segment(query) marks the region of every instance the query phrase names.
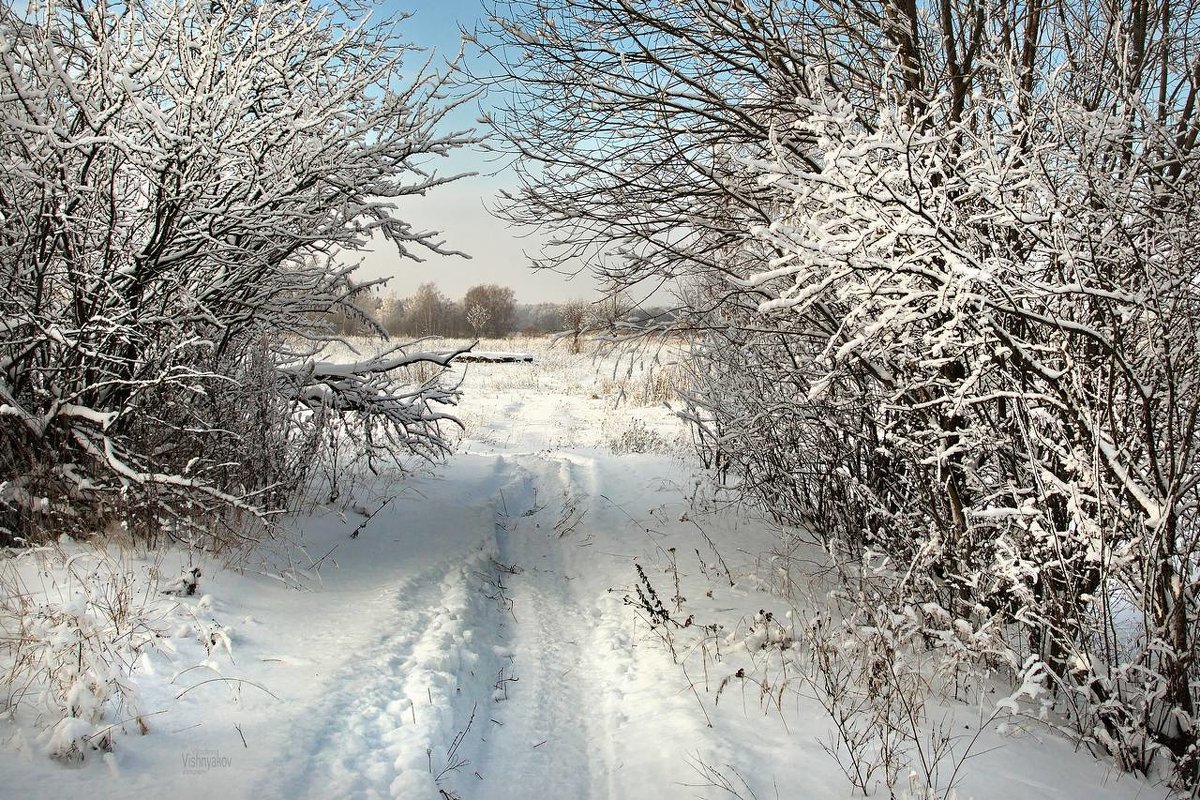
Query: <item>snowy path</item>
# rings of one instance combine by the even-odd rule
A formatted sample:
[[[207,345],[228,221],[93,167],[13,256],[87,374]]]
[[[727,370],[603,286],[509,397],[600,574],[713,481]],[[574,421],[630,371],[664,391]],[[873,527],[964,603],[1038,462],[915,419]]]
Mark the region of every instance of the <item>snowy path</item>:
[[[312,754],[284,796],[312,796],[379,797],[404,796],[414,770],[419,777],[428,773],[426,749],[434,744],[428,734],[445,728],[449,720],[435,719],[433,724],[422,718],[443,716],[436,703],[445,701],[453,678],[478,665],[478,654],[465,647],[455,621],[485,613],[468,583],[469,575],[453,561],[439,566],[396,588],[392,612],[375,617],[385,633],[331,679],[331,693],[313,710],[309,725],[298,728],[301,749]]]
[[[591,753],[591,743],[606,741],[605,720],[597,713],[594,680],[593,614],[596,608],[574,592],[574,577],[565,565],[564,548],[552,526],[543,531],[539,520],[547,515],[548,507],[537,505],[537,498],[565,488],[546,484],[544,469],[538,477],[524,466],[531,458],[504,459],[500,461],[513,477],[504,492],[509,515],[496,521],[501,561],[520,571],[509,578],[513,613],[506,622],[506,640],[513,657],[512,674],[515,678],[501,693],[508,698],[495,711],[502,726],[493,730],[481,759],[493,777],[502,777],[488,796],[502,799],[549,795],[556,787],[572,797],[594,797],[593,787],[600,786],[610,767],[601,753]]]
[[[282,783],[274,776],[261,788],[264,793],[284,797],[353,797],[372,798],[414,796],[431,789],[432,749],[443,745],[442,736],[452,736],[462,693],[479,694],[496,659],[486,646],[481,651],[476,632],[494,627],[498,611],[477,585],[493,571],[494,544],[490,526],[495,511],[487,499],[465,505],[430,509],[425,525],[437,525],[430,533],[439,543],[431,560],[418,551],[407,557],[404,571],[396,570],[374,601],[361,603],[358,612],[370,633],[364,642],[345,635],[336,641],[344,660],[327,681],[316,702],[299,715],[294,730],[298,751],[309,754],[299,771],[293,762],[281,765],[279,773],[289,777]],[[461,488],[474,494],[480,487],[468,483]]]
[[[38,754],[37,744],[14,737],[0,753],[0,799],[72,796],[236,800],[346,797],[370,800],[670,800],[686,798],[851,798],[854,793],[820,742],[828,740],[829,723],[796,679],[741,643],[758,608],[788,611],[778,590],[777,534],[751,517],[698,502],[692,462],[678,456],[679,423],[661,409],[618,407],[592,363],[580,359],[565,365],[472,366],[463,414],[469,430],[460,450],[437,474],[361,486],[347,509],[319,507],[303,523],[306,547],[326,565],[298,591],[262,573],[205,566],[201,597],[180,601],[199,626],[184,625],[134,673],[153,735],[123,738],[118,753],[66,770]],[[1159,796],[1074,749],[1070,741],[1032,729],[1023,735],[987,736],[957,796],[989,800],[1084,797],[1111,800]],[[626,600],[637,596],[639,566],[675,615],[696,619],[686,630],[653,624]],[[205,642],[209,630],[220,630],[232,646],[221,652]],[[186,766],[191,755],[212,759],[200,770]],[[644,453],[620,444],[622,438],[649,445]]]
[[[382,634],[358,646],[295,725],[297,749],[311,754],[304,768],[284,782],[260,787],[264,795],[286,797],[437,797],[437,791],[500,800],[535,797],[620,798],[640,796],[648,781],[664,784],[657,796],[693,796],[663,779],[672,767],[686,771],[687,754],[711,745],[694,704],[656,700],[653,713],[637,715],[623,688],[631,683],[652,691],[678,692],[678,686],[654,688],[658,681],[675,677],[665,653],[646,648],[647,676],[636,682],[630,613],[610,587],[631,573],[629,556],[599,552],[604,528],[629,527],[621,512],[599,496],[595,461],[575,453],[531,453],[466,456],[468,472],[487,476],[473,487],[489,499],[450,514],[447,526],[469,553],[431,563],[387,592],[380,602],[363,610]]]

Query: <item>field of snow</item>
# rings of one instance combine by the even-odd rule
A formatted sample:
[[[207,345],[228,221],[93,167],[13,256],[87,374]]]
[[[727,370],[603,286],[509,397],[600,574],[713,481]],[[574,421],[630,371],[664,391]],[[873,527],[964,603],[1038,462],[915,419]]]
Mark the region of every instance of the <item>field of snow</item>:
[[[460,451],[446,464],[406,477],[361,478],[336,504],[316,507],[295,523],[296,548],[233,568],[177,550],[97,559],[83,546],[67,543],[35,573],[30,559],[24,581],[31,593],[69,600],[62,558],[123,570],[155,636],[132,663],[129,719],[118,721],[111,753],[91,752],[71,766],[48,758],[33,715],[0,724],[0,797],[273,798],[755,798],[849,798],[857,795],[833,757],[832,725],[802,673],[796,626],[822,590],[800,573],[820,556],[799,544],[783,549],[779,532],[749,511],[723,507],[688,451],[689,433],[662,405],[664,379],[636,360],[631,371],[537,340],[487,343],[485,350],[533,354],[533,363],[464,364]],[[925,715],[928,741],[944,740],[943,795],[953,782],[959,799],[1164,797],[1165,790],[1117,772],[1064,737],[1024,717],[993,716],[1003,691],[982,685],[963,688],[964,703],[932,702]],[[202,569],[195,596],[163,596],[159,588],[194,566]],[[925,797],[918,778],[901,777],[895,796]],[[143,737],[132,720],[139,714],[149,730]]]

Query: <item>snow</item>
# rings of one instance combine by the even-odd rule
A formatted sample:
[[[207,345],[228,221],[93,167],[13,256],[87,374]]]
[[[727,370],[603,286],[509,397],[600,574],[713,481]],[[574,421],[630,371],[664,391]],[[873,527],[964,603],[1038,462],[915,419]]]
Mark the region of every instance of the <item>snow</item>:
[[[317,506],[295,524],[303,548],[231,567],[176,551],[125,557],[140,586],[202,568],[195,596],[151,595],[164,636],[136,660],[131,679],[150,732],[142,737],[127,723],[112,751],[69,768],[44,756],[30,719],[0,723],[0,797],[221,798],[657,798],[730,797],[722,781],[758,797],[851,798],[851,787],[824,748],[832,726],[794,672],[789,649],[798,603],[787,601],[792,566],[817,554],[781,548],[779,533],[752,513],[715,504],[688,449],[683,425],[660,405],[630,406],[641,371],[625,377],[609,363],[529,341],[530,365],[476,364],[464,368],[463,440],[448,464],[408,478],[362,479],[340,506]],[[930,718],[949,719],[964,740],[980,732],[957,789],[959,798],[1134,798],[1166,793],[1114,769],[1025,716],[989,718],[1008,688],[978,707],[945,703]],[[639,565],[669,615],[686,628],[652,624],[638,603]]]

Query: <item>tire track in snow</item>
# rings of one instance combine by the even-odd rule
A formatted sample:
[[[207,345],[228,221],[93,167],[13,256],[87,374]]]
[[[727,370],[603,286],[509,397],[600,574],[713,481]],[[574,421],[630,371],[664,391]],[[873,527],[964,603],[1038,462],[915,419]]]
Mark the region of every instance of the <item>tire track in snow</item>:
[[[506,619],[501,634],[518,680],[508,685],[508,699],[492,707],[495,723],[475,758],[483,783],[460,784],[464,800],[513,800],[542,797],[624,800],[641,797],[696,797],[690,758],[712,756],[722,749],[663,644],[637,621],[614,587],[628,584],[633,564],[600,552],[610,546],[630,547],[615,531],[628,530],[630,519],[600,496],[613,476],[603,475],[596,460],[572,451],[547,454],[522,453],[497,457],[497,475],[507,475],[497,530],[499,559],[522,570],[507,580],[516,620]],[[582,509],[570,531],[555,527],[568,505]]]
[[[381,798],[410,796],[408,788],[431,790],[427,796],[436,796],[429,770],[433,762],[426,749],[442,745],[440,733],[455,727],[455,703],[450,695],[460,690],[458,677],[476,668],[480,656],[469,646],[470,630],[460,623],[470,616],[470,598],[478,593],[469,583],[469,568],[480,565],[478,557],[441,564],[395,590],[397,609],[383,620],[388,632],[347,660],[347,664],[327,683],[330,693],[297,727],[298,750],[308,755],[304,767],[282,796]]]
[[[282,797],[438,798],[438,781],[454,777],[449,749],[458,732],[465,728],[475,706],[486,723],[491,686],[501,661],[492,644],[501,611],[484,589],[495,577],[497,546],[489,524],[496,514],[490,499],[453,513],[447,527],[467,532],[456,548],[389,591],[383,612],[378,602],[364,603],[363,614],[371,616],[376,635],[347,656],[335,674],[326,681],[327,696],[296,719],[295,736],[299,758],[281,765],[273,785],[263,793]]]
[[[516,623],[509,619],[508,648],[514,655],[513,672],[518,679],[507,686],[508,697],[492,711],[503,726],[494,729],[480,758],[487,784],[480,796],[500,800],[535,797],[593,798],[605,783],[609,765],[595,745],[607,739],[600,729],[604,718],[596,712],[601,702],[591,676],[593,651],[592,607],[575,596],[568,567],[554,525],[565,502],[578,502],[585,490],[574,479],[579,467],[564,459],[524,455],[499,458],[513,476],[504,489],[508,516],[497,519],[500,560],[520,568],[521,573],[509,579]]]

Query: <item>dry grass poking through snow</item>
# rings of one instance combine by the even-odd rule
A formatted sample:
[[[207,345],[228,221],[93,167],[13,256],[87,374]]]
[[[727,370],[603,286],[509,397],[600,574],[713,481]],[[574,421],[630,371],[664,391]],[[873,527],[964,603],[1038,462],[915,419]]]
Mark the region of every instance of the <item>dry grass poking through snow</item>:
[[[44,751],[64,761],[82,761],[87,750],[111,751],[114,729],[128,725],[146,733],[148,724],[139,713],[130,676],[135,660],[162,637],[161,624],[170,607],[158,596],[157,579],[139,580],[130,561],[103,551],[53,545],[9,554],[0,561],[0,677],[4,686],[4,710],[8,715],[29,714],[44,731]]]
[[[120,734],[147,734],[155,714],[144,709],[139,696],[139,675],[147,673],[150,656],[191,665],[178,674],[201,665],[213,670],[221,653],[232,658],[231,629],[215,621],[209,612],[212,598],[198,594],[199,571],[164,569],[165,550],[138,553],[131,547],[101,547],[64,538],[51,545],[0,554],[0,715],[37,733],[35,741],[20,746],[63,762],[77,763],[97,752],[109,761]]]
[[[462,437],[491,442],[493,435],[479,426],[491,415],[489,411],[474,411],[481,396],[502,403],[505,397],[537,395],[561,396],[564,402],[578,400],[600,405],[603,410],[597,438],[595,425],[572,427],[570,414],[563,412],[559,418],[562,424],[560,441],[563,446],[600,447],[617,454],[682,454],[689,445],[676,423],[670,422],[664,407],[675,400],[684,372],[660,352],[658,357],[642,354],[614,353],[602,343],[585,342],[579,353],[572,353],[569,340],[549,336],[519,337],[480,340],[476,351],[527,354],[533,357],[532,362],[487,364],[477,363],[459,365],[453,372],[465,391],[464,406],[457,414],[465,429]],[[423,346],[444,351],[470,342],[435,339]]]

